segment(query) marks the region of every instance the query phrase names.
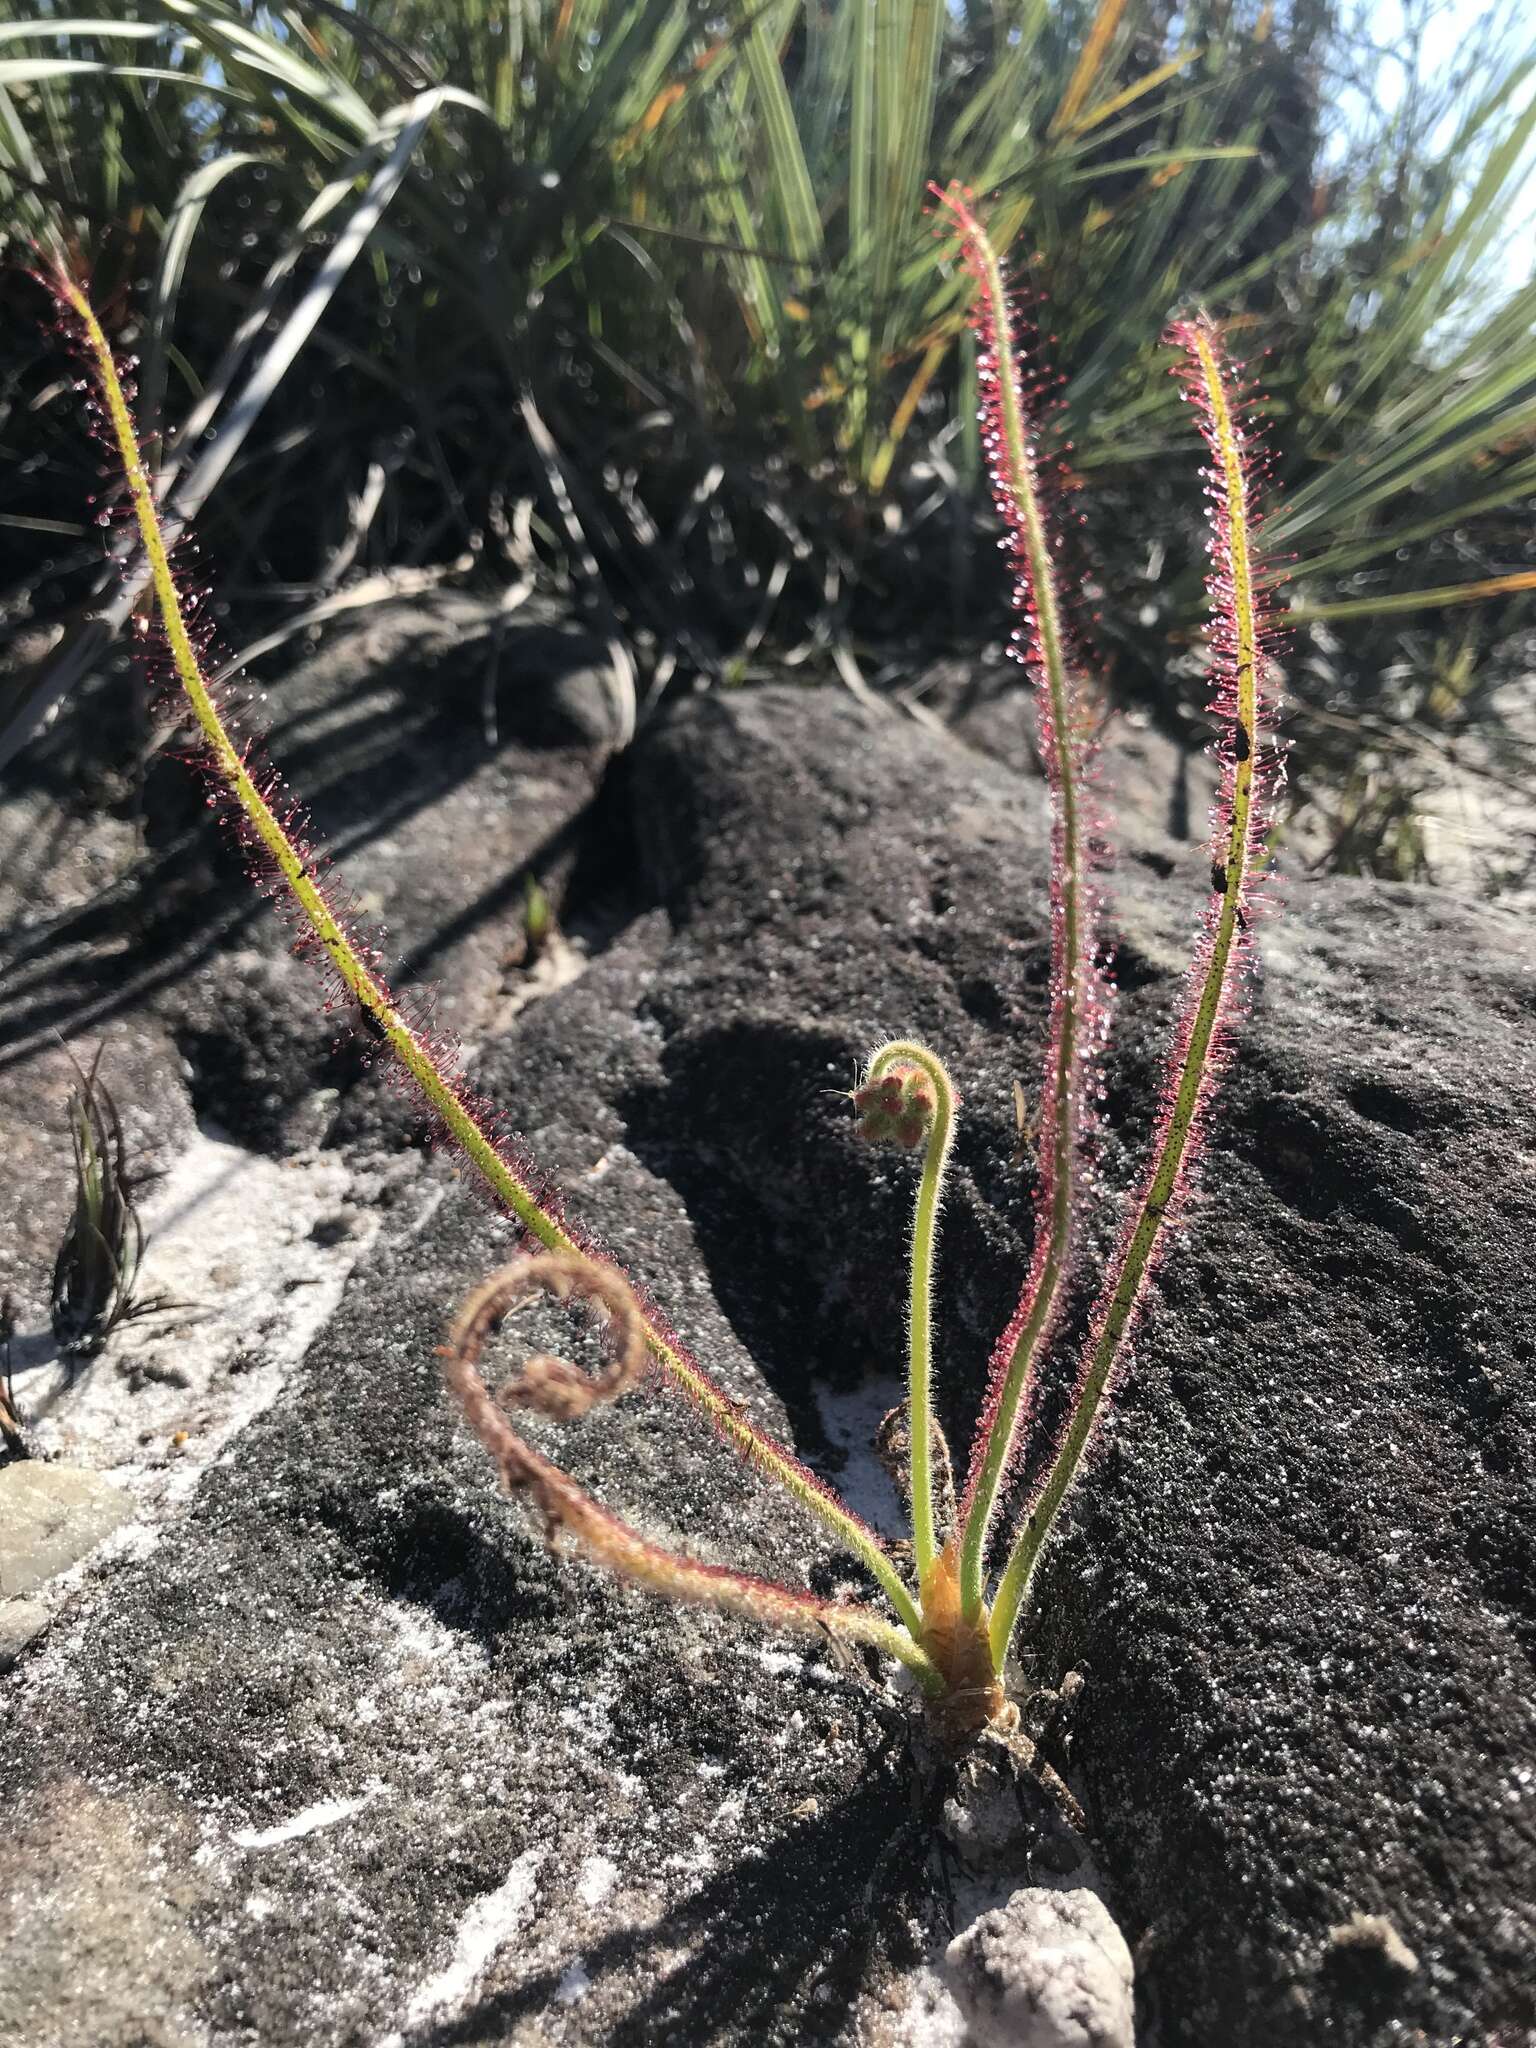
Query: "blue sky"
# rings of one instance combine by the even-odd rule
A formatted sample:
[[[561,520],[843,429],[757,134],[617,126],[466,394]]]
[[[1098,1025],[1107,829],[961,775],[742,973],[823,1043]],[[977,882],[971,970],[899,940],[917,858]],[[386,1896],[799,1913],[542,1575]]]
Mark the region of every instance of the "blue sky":
[[[1522,0],[1443,0],[1431,10],[1423,0],[1369,0],[1363,12],[1371,40],[1385,53],[1375,86],[1380,105],[1391,105],[1406,87],[1406,71],[1391,53],[1405,49],[1408,12],[1423,19],[1423,70],[1433,80],[1451,76],[1483,33],[1495,29],[1511,51],[1536,50],[1536,17]],[[1523,181],[1514,188],[1519,193],[1506,221],[1497,270],[1499,282],[1509,288],[1529,280],[1536,265],[1536,153],[1528,154]],[[1344,96],[1335,111],[1346,130],[1358,112]],[[1532,89],[1529,85],[1517,105],[1528,101]]]

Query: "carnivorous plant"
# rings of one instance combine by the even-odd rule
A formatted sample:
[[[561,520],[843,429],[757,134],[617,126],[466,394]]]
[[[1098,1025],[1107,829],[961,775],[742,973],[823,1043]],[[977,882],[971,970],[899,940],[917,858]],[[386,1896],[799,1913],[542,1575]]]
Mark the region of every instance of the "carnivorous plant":
[[[458,1074],[455,1051],[394,999],[381,960],[311,842],[303,814],[249,739],[240,736],[213,682],[204,616],[179,582],[123,374],[83,284],[60,270],[45,278],[89,367],[94,421],[126,488],[171,672],[197,729],[212,796],[250,847],[267,889],[292,919],[297,949],[322,963],[338,995],[395,1060],[444,1132],[523,1229],[524,1250],[464,1303],[443,1350],[447,1383],[508,1486],[541,1513],[549,1531],[596,1565],[666,1598],[727,1609],[770,1629],[832,1634],[897,1659],[915,1675],[941,1731],[955,1741],[1009,1721],[1004,1661],[1039,1564],[1124,1365],[1151,1274],[1190,1181],[1191,1162],[1218,1075],[1248,946],[1276,748],[1263,729],[1266,615],[1256,560],[1258,452],[1218,328],[1203,314],[1177,322],[1166,336],[1208,449],[1210,660],[1223,777],[1213,819],[1209,896],[1176,1027],[1150,1163],[1098,1292],[1065,1421],[1013,1528],[1000,1521],[1064,1302],[1084,1200],[1083,1148],[1095,1110],[1108,1010],[1090,789],[1096,716],[1063,568],[1062,540],[1039,416],[1041,388],[1013,312],[1003,267],[965,192],[935,192],[976,284],[974,307],[986,452],[1016,583],[1016,650],[1032,686],[1052,808],[1050,1016],[1036,1143],[1033,1255],[1015,1311],[997,1345],[968,1474],[955,1504],[932,1404],[932,1305],[940,1212],[957,1111],[957,1091],[936,1052],[901,1039],[875,1050],[852,1097],[862,1137],[911,1152],[919,1162],[910,1242],[908,1397],[903,1432],[913,1528],[911,1580],[873,1530],[712,1382],[659,1312],[537,1184],[524,1154]],[[570,1421],[659,1370],[762,1477],[780,1487],[866,1568],[885,1604],[833,1599],[697,1561],[654,1543],[593,1499],[513,1425],[519,1409]],[[505,1314],[538,1292],[587,1303],[603,1323],[608,1363],[596,1375],[539,1355],[494,1392],[480,1370],[484,1345]]]

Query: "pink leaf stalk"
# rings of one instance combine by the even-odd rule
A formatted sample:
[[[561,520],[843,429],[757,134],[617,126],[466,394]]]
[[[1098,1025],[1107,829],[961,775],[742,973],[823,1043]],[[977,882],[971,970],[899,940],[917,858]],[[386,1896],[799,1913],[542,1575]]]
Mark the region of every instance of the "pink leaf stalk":
[[[108,340],[84,290],[62,269],[39,278],[63,311],[68,337],[86,361],[97,391],[92,420],[126,485],[164,639],[164,656],[197,726],[213,803],[221,804],[252,853],[254,878],[283,907],[296,931],[296,949],[321,963],[332,983],[332,1002],[340,1001],[394,1057],[445,1134],[477,1171],[491,1194],[547,1252],[595,1264],[624,1278],[610,1255],[565,1218],[490,1105],[472,1095],[457,1071],[457,1048],[414,1022],[386,985],[380,939],[362,930],[311,838],[305,817],[251,738],[240,734],[210,678],[210,629],[178,578],[132,415],[131,401]],[[874,1532],[807,1468],[751,1422],[694,1360],[652,1302],[637,1295],[646,1349],[660,1371],[744,1458],[811,1512],[873,1573],[902,1620],[900,1631],[871,1613],[861,1633],[882,1632],[881,1643],[931,1682],[935,1675],[917,1644],[922,1625],[917,1605]],[[604,1510],[581,1511],[586,1549],[620,1568],[621,1543],[601,1543]],[[705,1599],[713,1575],[696,1569],[673,1588],[675,1598]],[[802,1597],[785,1587],[778,1618],[807,1612]],[[647,1550],[645,1583],[659,1585]]]
[[[977,338],[985,452],[1015,574],[1014,605],[1021,619],[1011,646],[1032,683],[1041,752],[1051,797],[1051,986],[1046,1071],[1039,1118],[1033,1255],[1016,1310],[996,1347],[962,1506],[961,1597],[964,1616],[974,1622],[982,1611],[988,1538],[1000,1496],[1021,1442],[1036,1371],[1059,1317],[1070,1269],[1082,1187],[1081,1154],[1097,1091],[1098,1062],[1109,1020],[1106,990],[1098,956],[1099,901],[1093,878],[1093,830],[1087,811],[1093,762],[1093,714],[1075,634],[1061,587],[1061,536],[1046,485],[1037,411],[1046,384],[1038,372],[1028,382],[1022,342],[999,256],[961,187],[931,188],[959,227],[961,253],[977,288],[970,319]]]
[[[1114,1374],[1123,1361],[1170,1221],[1186,1194],[1205,1115],[1225,1062],[1224,1035],[1233,1015],[1251,934],[1254,881],[1266,860],[1265,833],[1279,754],[1262,736],[1264,650],[1271,616],[1255,562],[1259,520],[1253,497],[1262,462],[1216,327],[1204,316],[1175,324],[1166,338],[1182,352],[1176,372],[1197,414],[1210,459],[1205,474],[1210,513],[1211,709],[1222,722],[1222,781],[1212,816],[1211,891],[1171,1050],[1151,1170],[1130,1217],[1093,1313],[1072,1413],[1055,1459],[1036,1494],[1000,1581],[990,1620],[994,1661],[1001,1664],[1033,1571],[1105,1407]]]

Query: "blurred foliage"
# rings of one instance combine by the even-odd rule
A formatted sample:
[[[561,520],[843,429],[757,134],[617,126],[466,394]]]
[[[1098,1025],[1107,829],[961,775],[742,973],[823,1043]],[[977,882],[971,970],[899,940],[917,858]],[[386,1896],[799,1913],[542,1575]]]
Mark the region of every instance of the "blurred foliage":
[[[735,679],[760,652],[910,682],[930,651],[1005,624],[977,452],[965,279],[934,239],[925,184],[958,176],[980,193],[1061,369],[1057,432],[1093,488],[1083,576],[1115,692],[1185,720],[1199,703],[1200,530],[1189,431],[1156,339],[1173,310],[1202,299],[1259,358],[1285,503],[1270,533],[1312,618],[1296,668],[1304,744],[1341,787],[1351,772],[1348,719],[1366,714],[1410,727],[1428,677],[1472,628],[1482,663],[1509,661],[1531,616],[1536,480],[1536,284],[1491,269],[1536,136],[1536,55],[1490,29],[1445,65],[1398,50],[1396,85],[1340,0],[966,0],[371,0],[367,7],[155,0],[76,14],[0,0],[0,212],[15,242],[65,248],[91,267],[97,300],[140,361],[141,404],[189,486],[213,476],[198,528],[242,633],[316,616],[370,571],[472,576],[510,594],[553,579],[637,654],[646,703],[675,675]],[[0,624],[23,643],[0,727],[14,741],[47,700],[48,624],[88,601],[99,537],[79,510],[95,484],[33,287],[12,272],[0,379],[0,520],[13,544]]]

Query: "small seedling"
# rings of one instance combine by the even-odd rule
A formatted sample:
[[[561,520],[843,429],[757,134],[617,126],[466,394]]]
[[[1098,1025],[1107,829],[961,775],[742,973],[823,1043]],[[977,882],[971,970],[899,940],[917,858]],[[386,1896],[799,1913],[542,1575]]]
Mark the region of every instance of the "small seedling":
[[[1050,1009],[1044,1081],[1027,1132],[1035,1166],[1033,1255],[1016,1310],[998,1343],[967,1478],[957,1500],[932,1402],[932,1301],[941,1203],[959,1097],[939,1056],[916,1041],[893,1040],[872,1055],[852,1094],[859,1137],[918,1159],[908,1278],[908,1398],[882,1428],[882,1453],[899,1461],[912,1518],[911,1568],[811,1472],[754,1424],[705,1374],[650,1302],[537,1184],[525,1156],[457,1075],[455,1050],[402,1012],[381,976],[381,954],[334,892],[298,809],[225,716],[213,684],[205,634],[177,582],[123,382],[85,290],[65,274],[49,279],[94,374],[96,423],[125,486],[148,565],[170,666],[199,731],[212,795],[246,841],[259,882],[291,915],[298,948],[322,961],[334,982],[332,999],[389,1049],[442,1128],[524,1230],[528,1248],[469,1297],[444,1350],[446,1381],[505,1482],[542,1515],[548,1537],[634,1584],[668,1597],[737,1612],[765,1626],[873,1646],[914,1673],[941,1737],[957,1743],[1017,1723],[1003,1686],[1008,1651],[1042,1554],[1104,1414],[1171,1222],[1190,1188],[1190,1169],[1237,999],[1276,749],[1260,742],[1265,614],[1254,557],[1257,456],[1217,328],[1202,316],[1176,324],[1167,338],[1210,454],[1212,667],[1223,777],[1212,825],[1211,889],[1176,1028],[1150,1166],[1103,1279],[1065,1418],[1009,1536],[998,1531],[1071,1273],[1086,1189],[1083,1156],[1101,1088],[1099,1066],[1109,1011],[1096,867],[1099,827],[1092,813],[1093,750],[1101,720],[1065,594],[1056,484],[1039,425],[1044,383],[1026,361],[1001,264],[965,193],[936,193],[972,275],[986,451],[1015,577],[1018,653],[1033,687],[1052,808]],[[891,1612],[702,1564],[648,1539],[595,1501],[512,1425],[520,1410],[571,1422],[659,1370],[762,1477],[779,1486],[863,1565]],[[480,1367],[486,1343],[505,1316],[539,1292],[586,1306],[603,1324],[609,1363],[594,1377],[548,1355],[529,1359],[493,1393]]]
[[[535,876],[530,874],[526,878],[515,932],[504,956],[503,965],[506,969],[526,971],[537,966],[560,935],[553,905],[548,894]]]
[[[536,878],[531,875],[526,880],[522,920],[522,933],[525,945],[525,963],[530,964],[539,958],[548,943],[554,928],[554,916],[549,897]]]
[[[54,1264],[51,1288],[51,1322],[62,1356],[82,1360],[99,1354],[113,1331],[129,1322],[166,1311],[172,1305],[164,1296],[140,1297],[134,1292],[146,1241],[136,1205],[137,1194],[155,1175],[130,1168],[127,1142],[113,1097],[98,1074],[104,1047],[99,1045],[88,1071],[74,1062],[78,1081],[68,1100],[76,1187],[72,1217]]]

